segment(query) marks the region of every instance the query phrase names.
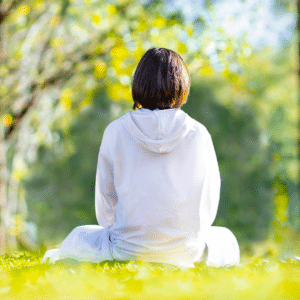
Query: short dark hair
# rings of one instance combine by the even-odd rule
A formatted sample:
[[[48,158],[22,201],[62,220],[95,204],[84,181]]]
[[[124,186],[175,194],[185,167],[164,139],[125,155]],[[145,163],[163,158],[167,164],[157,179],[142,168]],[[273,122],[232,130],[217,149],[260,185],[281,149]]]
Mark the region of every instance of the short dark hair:
[[[181,107],[186,101],[190,90],[190,74],[181,56],[172,50],[164,48],[150,48],[141,59],[134,74],[132,86],[132,95],[134,103],[133,110],[142,107],[152,110],[156,109],[177,108]]]

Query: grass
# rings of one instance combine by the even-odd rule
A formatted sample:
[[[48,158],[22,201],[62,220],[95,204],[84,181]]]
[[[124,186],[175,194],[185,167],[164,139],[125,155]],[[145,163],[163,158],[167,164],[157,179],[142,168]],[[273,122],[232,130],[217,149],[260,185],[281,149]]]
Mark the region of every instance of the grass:
[[[35,254],[24,251],[15,252],[10,255],[0,256],[0,300],[13,299],[107,299],[252,299],[300,299],[300,261],[296,257],[283,259],[274,251],[269,249],[262,255],[242,255],[240,266],[219,268],[207,267],[204,262],[198,263],[194,269],[184,269],[160,264],[137,262],[112,262],[108,261],[96,264],[88,263],[80,263],[74,260],[63,260],[52,264],[39,262],[45,251]]]

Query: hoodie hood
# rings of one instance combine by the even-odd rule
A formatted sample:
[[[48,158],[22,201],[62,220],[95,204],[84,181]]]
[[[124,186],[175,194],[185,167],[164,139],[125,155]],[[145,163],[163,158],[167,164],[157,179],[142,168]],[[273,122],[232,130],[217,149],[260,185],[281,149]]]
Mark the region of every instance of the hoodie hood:
[[[191,129],[188,120],[189,116],[179,108],[159,110],[160,109],[151,110],[142,108],[136,111],[129,111],[124,116],[124,124],[135,140],[151,151],[158,153],[167,153],[173,150],[187,135]]]

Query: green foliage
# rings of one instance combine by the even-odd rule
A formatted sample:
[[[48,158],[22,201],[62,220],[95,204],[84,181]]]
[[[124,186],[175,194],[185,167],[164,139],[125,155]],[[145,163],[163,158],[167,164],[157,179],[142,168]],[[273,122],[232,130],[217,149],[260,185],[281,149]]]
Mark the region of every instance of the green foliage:
[[[96,169],[101,140],[105,128],[113,116],[109,100],[101,90],[95,96],[93,104],[82,113],[78,119],[71,124],[68,135],[59,130],[59,124],[56,133],[60,135],[60,142],[56,147],[52,148],[40,147],[38,157],[39,163],[34,165],[31,169],[32,174],[31,178],[24,182],[27,193],[27,198],[28,208],[30,212],[30,219],[39,227],[38,236],[38,242],[54,241],[58,244],[65,236],[66,232],[70,232],[75,226],[86,224],[97,224],[94,208],[94,189],[95,185]],[[70,152],[65,151],[68,144],[70,148]]]
[[[216,79],[203,80],[194,87],[191,91],[188,102],[184,105],[182,109],[195,119],[206,126],[212,137],[217,155],[221,177],[221,188],[220,203],[216,220],[214,224],[216,225],[228,227],[232,230],[239,240],[248,239],[261,239],[266,237],[272,216],[270,204],[273,202],[272,193],[272,188],[268,170],[272,161],[271,150],[262,148],[260,144],[260,131],[256,123],[255,115],[248,106],[241,109],[239,107],[229,108],[221,104],[214,92],[215,90],[222,89],[227,83],[222,80]]]
[[[273,220],[283,218],[278,215],[286,215],[289,223],[299,228],[299,192],[297,188],[299,177],[299,169],[297,139],[298,120],[297,75],[293,67],[295,46],[294,42],[290,45],[286,45],[285,51],[276,53],[267,48],[262,51],[252,53],[242,72],[236,74],[225,71],[221,74],[215,73],[205,75],[199,72],[200,77],[194,77],[189,100],[183,108],[190,115],[206,126],[211,133],[217,153],[222,180],[220,205],[215,225],[229,226],[241,241],[245,238],[258,239],[266,238],[269,230],[273,230]],[[284,199],[288,199],[283,206],[282,200],[275,202],[274,198],[276,191],[276,182],[280,177],[287,186]]]

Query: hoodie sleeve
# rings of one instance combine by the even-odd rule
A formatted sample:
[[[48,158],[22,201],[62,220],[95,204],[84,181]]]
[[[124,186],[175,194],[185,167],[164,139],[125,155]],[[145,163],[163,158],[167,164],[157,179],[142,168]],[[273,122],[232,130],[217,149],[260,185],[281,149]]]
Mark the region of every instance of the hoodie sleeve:
[[[108,133],[107,127],[104,132],[102,140],[98,157],[97,169],[96,173],[95,192],[95,205],[96,217],[99,225],[104,227],[112,225],[114,221],[114,216],[115,208],[117,201],[117,195],[115,190],[114,181],[114,176],[113,165],[109,158],[109,147],[111,140],[111,136]]]
[[[212,139],[210,133],[204,150],[205,158],[205,172],[202,196],[200,204],[200,218],[201,228],[206,227],[210,227],[214,221],[216,216],[220,198],[221,179],[218,164],[217,158],[213,144]]]

